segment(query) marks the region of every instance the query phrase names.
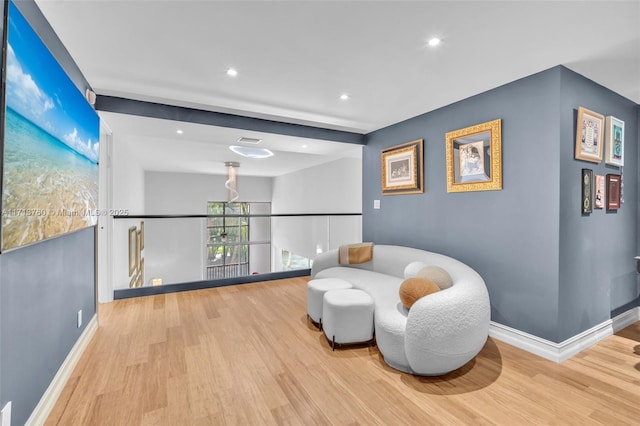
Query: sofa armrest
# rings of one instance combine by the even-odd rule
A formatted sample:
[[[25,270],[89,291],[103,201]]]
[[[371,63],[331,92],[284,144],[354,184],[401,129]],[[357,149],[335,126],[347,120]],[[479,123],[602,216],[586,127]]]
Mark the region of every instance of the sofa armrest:
[[[323,270],[328,268],[340,266],[339,261],[338,249],[334,249],[320,254],[314,258],[311,270],[311,278],[314,278],[317,273]]]
[[[421,375],[440,375],[460,367],[473,358],[482,348],[487,340],[490,320],[490,306],[488,294],[483,280],[478,275],[477,279],[454,283],[453,287],[419,299],[410,309],[407,320],[405,339],[405,351],[412,370]]]

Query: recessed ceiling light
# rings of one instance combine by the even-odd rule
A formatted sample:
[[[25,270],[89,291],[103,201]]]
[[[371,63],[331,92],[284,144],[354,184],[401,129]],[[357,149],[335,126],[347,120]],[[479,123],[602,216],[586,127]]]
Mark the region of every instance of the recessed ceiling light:
[[[267,149],[263,148],[259,148],[243,146],[237,146],[233,145],[228,148],[235,153],[244,157],[251,158],[265,158],[273,156],[274,154],[273,152]]]
[[[226,73],[227,73],[228,76],[234,77],[238,75],[238,71],[237,70],[233,68],[229,68]]]
[[[181,135],[182,133],[183,135],[183,130],[179,129],[175,131],[177,132],[176,133]]]
[[[441,41],[439,38],[435,37],[433,38],[431,38],[428,42],[429,46],[430,46],[434,47],[439,45]]]
[[[263,140],[258,138],[240,137],[237,141],[241,143],[254,144],[258,144]]]
[[[347,100],[349,99],[349,95],[345,93],[344,93],[340,95],[340,99],[343,100]]]
[[[308,148],[308,145],[304,144],[301,146],[301,147],[305,149]]]

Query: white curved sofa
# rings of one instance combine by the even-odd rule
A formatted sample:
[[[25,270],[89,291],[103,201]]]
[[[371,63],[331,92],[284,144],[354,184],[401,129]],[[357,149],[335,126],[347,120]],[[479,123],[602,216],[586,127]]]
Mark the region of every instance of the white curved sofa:
[[[490,306],[488,294],[484,281],[480,275],[464,263],[447,256],[414,248],[386,245],[374,245],[372,261],[354,265],[339,265],[338,260],[338,250],[327,251],[314,259],[311,272],[311,278],[340,278],[350,282],[353,286],[369,293],[375,300],[374,321],[377,344],[387,364],[398,370],[412,374],[429,376],[445,374],[462,366],[475,357],[483,347],[488,335],[490,316]],[[418,260],[428,266],[439,266],[448,272],[453,282],[452,287],[421,298],[408,310],[400,303],[399,288],[404,279],[405,266]]]

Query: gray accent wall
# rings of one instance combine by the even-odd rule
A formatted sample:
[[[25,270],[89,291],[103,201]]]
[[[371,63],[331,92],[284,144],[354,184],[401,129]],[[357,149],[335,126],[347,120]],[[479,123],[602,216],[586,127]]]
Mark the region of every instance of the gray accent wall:
[[[632,259],[636,252],[637,156],[638,126],[633,116],[638,113],[635,104],[563,67],[558,66],[442,108],[368,134],[363,156],[363,240],[383,244],[405,245],[442,253],[466,262],[483,276],[490,294],[493,321],[554,342],[560,342],[608,319],[613,305],[636,302],[638,292]],[[580,168],[591,168],[599,174],[614,173],[618,169],[574,160],[576,110],[580,105],[607,115],[614,115],[626,122],[626,170],[633,170],[634,176],[625,180],[625,204],[617,214],[596,209],[590,216],[581,216]],[[446,193],[445,132],[500,118],[502,123],[503,191]],[[384,148],[420,138],[424,139],[425,192],[421,194],[381,196],[380,151]],[[381,200],[381,209],[373,209],[374,200]]]
[[[12,400],[12,424],[24,424],[29,417],[72,348],[96,312],[94,283],[95,279],[94,226],[73,233],[5,253],[0,256],[1,327],[0,332],[1,343],[0,362],[2,374],[1,380],[2,404]],[[78,309],[83,311],[83,325],[79,329],[76,322]]]
[[[611,318],[611,311],[636,300],[639,294],[638,279],[633,258],[637,253],[636,227],[638,220],[638,133],[636,104],[585,78],[563,67],[561,75],[560,121],[561,125],[560,142],[560,261],[558,337],[560,342]],[[624,203],[618,211],[595,210],[588,216],[581,216],[581,170],[585,168],[593,170],[594,175],[620,174],[619,167],[606,165],[604,161],[597,163],[574,160],[577,111],[578,105],[607,116],[611,115],[625,122],[625,135],[623,179]]]
[[[90,227],[76,232],[0,254],[0,408],[12,400],[12,425],[24,424],[29,417],[72,348],[96,312],[95,267],[95,227]],[[30,0],[23,0],[15,2],[18,8],[40,36],[82,93],[88,84],[34,2]],[[78,309],[83,311],[83,325],[78,329],[76,322]]]

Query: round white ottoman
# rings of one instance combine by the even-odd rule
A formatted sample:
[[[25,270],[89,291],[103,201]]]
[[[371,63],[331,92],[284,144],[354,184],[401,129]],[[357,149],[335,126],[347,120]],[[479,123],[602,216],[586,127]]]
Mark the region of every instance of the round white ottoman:
[[[333,351],[336,344],[345,344],[373,342],[374,332],[374,300],[368,293],[357,289],[345,289],[343,290],[333,290],[325,293],[323,303],[323,329],[326,337],[331,342]]]
[[[327,291],[341,289],[351,289],[352,285],[347,281],[337,278],[324,278],[322,279],[315,279],[308,282],[307,289],[307,317],[317,326],[322,330],[323,300],[323,296]]]

